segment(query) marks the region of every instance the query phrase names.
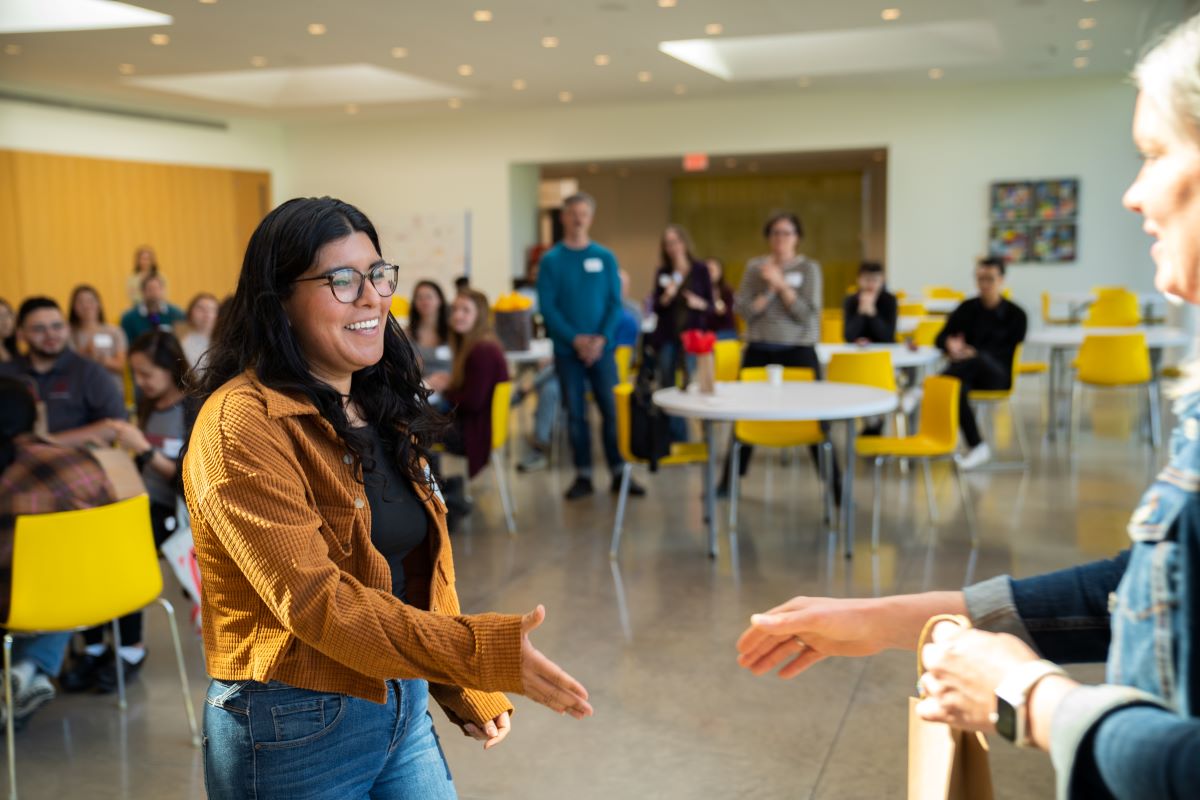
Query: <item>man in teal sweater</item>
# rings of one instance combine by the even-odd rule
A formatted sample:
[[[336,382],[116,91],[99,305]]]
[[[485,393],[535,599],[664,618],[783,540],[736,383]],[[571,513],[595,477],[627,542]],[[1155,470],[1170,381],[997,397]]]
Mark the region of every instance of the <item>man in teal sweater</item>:
[[[537,283],[540,310],[554,345],[556,371],[567,403],[568,425],[577,476],[565,496],[569,501],[593,494],[591,441],[587,418],[586,395],[589,386],[602,417],[602,434],[606,459],[612,475],[611,492],[618,493],[623,462],[617,445],[614,394],[617,378],[614,356],[615,334],[622,311],[619,270],[615,256],[606,248],[590,240],[589,231],[595,208],[594,198],[581,192],[566,199],[562,213],[564,238],[540,258]],[[631,482],[630,495],[643,495],[645,490]]]

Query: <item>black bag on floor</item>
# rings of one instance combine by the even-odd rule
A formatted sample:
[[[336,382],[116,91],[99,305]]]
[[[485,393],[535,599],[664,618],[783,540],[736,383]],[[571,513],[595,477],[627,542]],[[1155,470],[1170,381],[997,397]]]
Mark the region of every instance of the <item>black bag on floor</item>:
[[[658,361],[657,354],[652,346],[645,345],[630,401],[631,451],[635,457],[649,461],[650,472],[657,472],[658,460],[670,453],[671,446],[667,415],[653,403],[652,396],[658,385]]]

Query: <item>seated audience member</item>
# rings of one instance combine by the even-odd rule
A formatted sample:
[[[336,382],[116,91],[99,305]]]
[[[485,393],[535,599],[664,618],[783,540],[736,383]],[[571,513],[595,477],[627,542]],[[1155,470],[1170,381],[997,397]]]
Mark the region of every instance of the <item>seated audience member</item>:
[[[16,516],[85,509],[114,502],[113,490],[100,465],[85,449],[62,445],[33,435],[37,412],[33,396],[20,380],[4,376],[0,381],[0,560],[0,592],[7,598],[12,565],[13,541]],[[13,706],[14,724],[22,727],[33,713],[56,696],[52,681],[60,672],[71,633],[66,632],[14,638],[12,658]]]
[[[179,308],[167,302],[165,281],[161,275],[154,273],[145,277],[142,281],[142,302],[127,311],[122,317],[120,323],[128,341],[132,342],[143,334],[152,330],[162,330],[173,333],[174,326],[185,319],[184,312]]]
[[[452,406],[456,440],[450,449],[467,457],[469,476],[474,477],[489,461],[492,438],[492,402],[495,385],[509,379],[504,351],[493,333],[489,317],[490,309],[487,298],[481,293],[468,288],[459,294],[451,304],[450,321],[450,342],[454,356],[452,370],[444,396]]]
[[[137,425],[120,419],[108,422],[118,444],[133,452],[150,500],[150,515],[156,545],[161,545],[176,529],[176,479],[180,452],[189,432],[184,410],[184,390],[189,372],[185,356],[177,339],[169,332],[152,331],[137,339],[130,348],[129,359],[134,381],[139,390]],[[113,653],[104,643],[104,628],[98,627],[84,632],[85,652],[63,677],[63,688],[74,693],[94,688],[103,693],[116,690],[116,667]],[[127,680],[137,677],[146,656],[142,635],[142,611],[122,617],[119,623],[121,638],[120,654]]]
[[[0,297],[0,363],[7,363],[17,356],[16,341],[16,327],[15,314],[11,305],[5,300]]]
[[[142,284],[146,277],[159,274],[159,268],[154,249],[146,244],[136,250],[134,256],[134,265],[132,273],[127,280],[127,293],[130,307],[136,307],[143,301]]]
[[[123,393],[116,386],[107,371],[100,364],[82,357],[68,347],[68,326],[56,302],[48,297],[32,297],[22,303],[17,316],[18,334],[25,345],[28,354],[0,366],[0,374],[25,380],[45,406],[47,430],[59,443],[70,445],[93,444],[104,445],[112,443],[113,435],[107,420],[126,418]]]
[[[449,378],[451,355],[449,344],[449,312],[445,297],[439,285],[433,281],[421,280],[414,288],[410,305],[407,333],[417,352],[421,362],[421,373],[427,384],[437,391],[444,391]]]
[[[863,262],[860,266],[857,277],[858,292],[846,297],[843,302],[844,327],[843,332],[845,341],[859,343],[895,343],[898,308],[897,300],[886,288],[883,266],[876,262]]]
[[[209,293],[199,293],[191,300],[186,311],[186,331],[179,340],[180,345],[190,368],[195,369],[199,367],[203,355],[209,348],[213,331],[217,321],[221,301],[214,295]]]
[[[529,472],[545,469],[548,465],[548,457],[556,414],[562,404],[561,388],[555,371],[553,358],[549,357],[536,362],[537,370],[530,386],[518,385],[513,390],[512,405],[517,408],[530,394],[535,394],[537,398],[535,407],[533,429],[528,442],[530,448],[528,453],[517,466],[519,472]],[[527,265],[526,276],[518,293],[532,301],[532,311],[536,322],[540,317],[536,284],[540,263],[536,258]]]
[[[1002,390],[1011,386],[1013,357],[1016,347],[1024,340],[1027,327],[1026,315],[1020,307],[1003,297],[1005,266],[1004,260],[995,256],[979,260],[974,274],[980,294],[961,303],[950,316],[936,341],[937,346],[945,352],[951,363],[944,372],[962,381],[960,396],[960,425],[968,451],[959,461],[963,469],[977,469],[991,459],[990,447],[983,440],[968,401],[968,393],[972,390]]]
[[[734,292],[725,279],[723,262],[715,257],[706,260],[712,286],[713,305],[708,317],[706,328],[714,333],[719,340],[738,339],[737,321],[733,308],[735,300]]]
[[[77,353],[99,363],[109,371],[120,391],[124,393],[127,343],[124,332],[117,326],[106,323],[104,311],[98,292],[90,285],[79,285],[73,291],[70,304],[68,319],[70,325],[72,345]]]

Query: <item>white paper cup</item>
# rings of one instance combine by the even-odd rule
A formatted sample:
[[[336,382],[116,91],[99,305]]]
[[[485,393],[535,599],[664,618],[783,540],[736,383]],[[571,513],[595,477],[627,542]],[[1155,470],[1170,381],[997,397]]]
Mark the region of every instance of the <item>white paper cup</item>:
[[[770,364],[765,367],[768,384],[774,387],[779,387],[783,385],[784,381],[784,366],[777,364]]]

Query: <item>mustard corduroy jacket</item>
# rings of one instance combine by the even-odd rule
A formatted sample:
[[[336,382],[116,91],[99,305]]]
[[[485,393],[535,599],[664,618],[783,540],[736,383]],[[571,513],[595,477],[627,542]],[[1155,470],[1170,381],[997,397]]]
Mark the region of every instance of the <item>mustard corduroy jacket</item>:
[[[513,708],[501,691],[522,692],[520,615],[461,615],[454,584],[454,569],[442,498],[422,485],[416,487],[429,512],[429,549],[419,548],[405,560],[407,604],[392,596],[388,563],[371,543],[371,512],[351,455],[330,424],[306,398],[295,398],[265,386],[250,371],[226,383],[206,401],[198,416],[183,465],[183,480],[201,575],[203,636],[208,673],[220,681],[280,681],[301,688],[346,694],[384,703],[387,679],[426,678],[432,695],[456,724],[485,722]]]

